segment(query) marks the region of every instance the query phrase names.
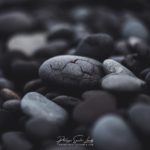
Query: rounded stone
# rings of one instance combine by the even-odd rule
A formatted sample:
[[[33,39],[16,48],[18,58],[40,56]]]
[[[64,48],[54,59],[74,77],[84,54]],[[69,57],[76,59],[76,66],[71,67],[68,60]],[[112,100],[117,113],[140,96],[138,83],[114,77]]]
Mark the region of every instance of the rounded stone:
[[[34,92],[30,92],[25,95],[21,101],[21,108],[24,113],[29,116],[33,118],[41,118],[41,119],[49,121],[55,123],[59,125],[61,125],[65,124],[68,118],[68,114],[65,110],[55,103],[38,93]]]
[[[133,73],[121,64],[116,61],[115,61],[111,59],[106,59],[103,63],[103,67],[106,73],[109,74],[113,73],[120,74],[125,74],[126,76],[126,74],[131,76],[135,76]]]
[[[20,101],[16,99],[11,99],[13,100],[9,100],[5,102],[4,102],[2,107],[7,110],[11,112],[21,112],[20,103]]]
[[[150,135],[150,118],[149,120],[150,112],[150,105],[148,105],[143,103],[139,103],[134,105],[129,109],[128,114],[129,118],[133,125],[136,127],[137,131],[139,131],[146,135]]]
[[[10,11],[12,12],[2,13],[0,16],[0,33],[8,35],[6,34],[10,34],[15,33],[17,32],[17,33],[22,31],[26,31],[32,28],[33,28],[34,24],[33,18],[30,15],[23,12],[15,11]]]
[[[74,110],[73,114],[74,120],[80,123],[85,124],[90,124],[94,122],[97,119],[102,116],[110,113],[114,113],[116,109],[116,98],[111,94],[107,92],[96,90],[98,91],[88,91],[84,93],[83,93],[82,97],[84,98],[84,101],[80,103],[77,106]]]
[[[4,133],[2,136],[2,142],[4,146],[7,150],[32,150],[32,145],[27,139],[24,134],[25,133],[19,132],[6,132],[8,133]]]
[[[132,17],[132,18],[126,20],[123,25],[122,28],[122,36],[126,38],[132,37],[136,37],[140,38],[144,40],[147,40],[149,36],[149,34],[148,30],[144,24],[139,20]]]
[[[102,61],[107,58],[112,54],[113,50],[113,41],[112,37],[107,34],[103,34],[102,33],[98,34],[94,34],[86,36],[79,44],[77,48],[76,55],[79,55],[88,57],[100,60],[101,61]]]
[[[135,92],[142,91],[144,88],[146,84],[143,80],[139,79],[138,78],[127,75],[115,74],[110,74],[106,76],[102,79],[101,84],[102,88],[109,91],[116,92]]]
[[[72,88],[77,89],[86,89],[97,88],[98,86],[98,82],[101,78],[103,74],[102,70],[102,66],[101,63],[93,59],[88,58],[84,57],[67,55],[60,55],[62,56],[57,56],[49,59],[42,64],[39,70],[39,74],[42,80],[47,84],[52,85],[52,84],[56,86],[68,88],[68,89]]]
[[[25,126],[26,130],[26,133],[31,137],[37,140],[44,140],[55,137],[59,132],[59,127],[57,125],[46,120],[41,119],[37,118],[34,118],[28,121],[27,122]]]
[[[98,149],[107,150],[141,150],[141,148],[140,143],[136,137],[133,132],[123,119],[122,119],[118,116],[112,115],[108,115],[98,120],[93,128],[92,132],[92,136],[96,145],[96,146]]]

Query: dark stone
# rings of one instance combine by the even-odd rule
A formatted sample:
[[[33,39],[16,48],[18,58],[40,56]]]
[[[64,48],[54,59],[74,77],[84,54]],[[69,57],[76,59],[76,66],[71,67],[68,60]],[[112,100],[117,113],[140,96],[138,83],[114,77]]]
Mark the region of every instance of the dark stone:
[[[23,82],[38,78],[38,71],[40,64],[36,61],[27,61],[20,60],[13,62],[11,67],[13,76],[15,80],[22,82]]]
[[[150,135],[150,121],[149,117],[150,113],[150,106],[146,104],[142,103],[143,104],[139,103],[134,105],[129,109],[128,114],[129,118],[131,122],[134,126],[135,128],[136,126],[137,131],[142,133],[146,135]]]
[[[146,76],[150,71],[150,68],[145,68],[147,69],[142,70],[140,74],[140,76],[144,81]]]
[[[102,33],[98,34],[92,34],[88,36],[85,37],[79,44],[77,48],[76,55],[85,56],[92,58],[97,59],[101,61],[102,61],[110,56],[111,56],[111,55],[113,51],[113,41],[112,37],[106,34],[101,34]]]
[[[32,145],[26,138],[24,134],[25,133],[19,132],[6,132],[8,133],[4,133],[2,136],[2,142],[4,146],[7,150],[30,150],[32,149]]]
[[[40,79],[36,79],[31,81],[30,81],[26,83],[24,87],[24,91],[25,93],[34,91],[42,87],[43,85],[42,81]]]
[[[62,24],[56,24],[50,28],[50,31],[47,38],[49,40],[47,41],[54,40],[59,39],[57,40],[62,39],[72,41],[74,38],[74,31],[72,26],[68,24],[64,24],[66,23]]]
[[[33,57],[37,58],[46,59],[59,55],[65,54],[69,48],[69,46],[67,42],[63,40],[58,40],[50,42],[48,44],[41,48],[35,51],[35,54],[34,52]]]
[[[83,94],[84,102],[81,102],[74,110],[73,116],[75,121],[76,121],[83,124],[90,124],[94,122],[97,119],[102,116],[110,113],[114,113],[116,109],[116,99],[112,94],[102,91],[88,91]]]
[[[57,126],[57,124],[52,123],[48,121],[41,119],[32,119],[28,121],[25,126],[27,134],[31,137],[36,140],[45,140],[50,138],[54,138],[57,134],[58,136],[59,130],[59,126]]]
[[[7,111],[14,112],[21,112],[20,101],[19,100],[11,99],[13,100],[9,100],[3,103],[3,108],[7,110]]]
[[[13,91],[9,89],[5,88],[4,88],[0,90],[0,97],[4,100],[16,99],[20,99],[19,95]]]
[[[5,78],[0,78],[0,89],[4,88],[13,89],[14,89],[14,84],[10,81]]]
[[[0,32],[2,35],[6,35],[15,33],[25,31],[30,29],[33,28],[34,23],[33,18],[29,15],[23,12],[11,11],[13,12],[9,12],[3,13],[0,15]]]
[[[63,95],[59,96],[58,96],[53,99],[53,101],[64,108],[68,110],[73,110],[74,107],[78,105],[81,101],[81,100],[74,97],[67,96]]]

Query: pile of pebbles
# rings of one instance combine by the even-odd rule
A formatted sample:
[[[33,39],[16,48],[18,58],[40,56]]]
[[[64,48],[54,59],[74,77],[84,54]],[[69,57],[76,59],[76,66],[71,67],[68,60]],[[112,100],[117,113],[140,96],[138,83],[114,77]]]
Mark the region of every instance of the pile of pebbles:
[[[1,8],[0,15],[0,150],[104,150],[150,150],[150,144],[150,59],[150,12],[149,8],[150,4],[147,0],[117,0],[118,6],[115,0],[96,1],[89,0],[0,0],[0,7]]]

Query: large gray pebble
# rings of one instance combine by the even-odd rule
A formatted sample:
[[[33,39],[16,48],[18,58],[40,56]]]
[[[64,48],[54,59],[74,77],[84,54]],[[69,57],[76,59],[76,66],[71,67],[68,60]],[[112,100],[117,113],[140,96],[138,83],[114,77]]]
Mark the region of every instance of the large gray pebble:
[[[101,63],[93,59],[92,59],[85,57],[76,56],[66,55],[60,55],[62,56],[57,56],[49,59],[42,64],[39,70],[39,74],[42,80],[46,83],[50,85],[54,84],[53,85],[61,87],[79,89],[92,89],[98,87],[98,82],[101,78],[103,74],[102,71],[102,67]]]
[[[50,100],[38,93],[34,92],[29,92],[31,93],[26,94],[23,98],[21,102],[21,106],[22,110],[25,114],[31,116],[29,117],[39,118],[55,123],[59,125],[62,125],[67,122],[66,121],[68,117],[68,115],[66,111],[62,108]]]
[[[125,67],[123,65],[116,61],[111,59],[106,59],[103,63],[103,67],[106,73],[108,74],[113,73],[122,74],[126,74],[131,76],[135,76],[132,72]]]
[[[139,142],[133,132],[125,122],[125,121],[118,116],[112,115],[108,115],[110,116],[106,116],[97,121],[92,131],[92,136],[96,145],[99,150],[141,150]]]
[[[142,80],[135,77],[134,77],[127,75],[115,74],[111,74],[106,76],[102,79],[101,84],[102,88],[106,90],[117,92],[135,92],[143,90],[144,87],[146,83]]]

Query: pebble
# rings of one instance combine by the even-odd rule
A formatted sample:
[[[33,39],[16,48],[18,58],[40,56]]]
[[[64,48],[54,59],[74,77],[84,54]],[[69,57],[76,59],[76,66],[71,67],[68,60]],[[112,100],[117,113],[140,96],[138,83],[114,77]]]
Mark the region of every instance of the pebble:
[[[32,145],[26,138],[24,133],[20,132],[6,132],[8,133],[4,133],[2,136],[2,142],[5,148],[5,149],[10,150],[32,150]]]
[[[75,121],[80,123],[83,124],[90,124],[97,120],[98,118],[110,113],[114,113],[116,109],[116,98],[111,94],[107,92],[96,90],[98,91],[88,91],[84,93],[83,94],[84,101],[80,103],[76,106],[74,110],[73,115]]]
[[[14,86],[12,82],[4,78],[0,78],[0,89],[4,88],[13,89],[14,89]]]
[[[141,146],[140,143],[136,137],[133,132],[123,119],[118,116],[112,115],[107,115],[109,116],[105,116],[97,121],[94,126],[92,132],[92,136],[97,147],[97,149],[108,150],[141,150]]]
[[[135,98],[135,102],[139,103],[138,102],[140,103],[144,103],[150,105],[150,96],[145,94],[138,94]]]
[[[150,135],[150,121],[149,117],[150,113],[150,106],[143,103],[139,103],[134,105],[128,110],[128,115],[131,122],[136,128],[138,132],[140,132],[146,135]]]
[[[37,140],[42,140],[42,141],[47,139],[55,137],[57,135],[58,135],[60,129],[59,128],[57,125],[57,124],[52,123],[46,120],[41,119],[37,118],[32,118],[34,119],[31,119],[28,121],[27,122],[25,126],[25,127],[27,134]]]
[[[50,31],[47,37],[48,40],[51,41],[49,40],[61,39],[65,39],[70,41],[71,40],[72,41],[74,37],[74,31],[72,26],[68,24],[64,23],[62,24],[56,24],[50,28]]]
[[[23,97],[21,101],[21,108],[23,112],[27,115],[28,115],[32,118],[40,118],[48,121],[53,122],[59,125],[62,125],[66,123],[68,116],[67,112],[62,108],[58,105],[45,97],[38,93],[34,92],[30,92]]]
[[[4,88],[0,90],[0,97],[4,100],[16,99],[20,99],[19,95],[13,91],[9,89],[5,88]]]
[[[112,37],[107,34],[104,34],[101,33],[97,34],[91,34],[87,36],[82,40],[81,41],[77,47],[76,54],[77,55],[84,56],[96,59],[100,61],[102,61],[110,56],[111,56],[111,55],[113,51],[113,41]]]
[[[13,100],[9,100],[5,102],[4,102],[2,107],[7,110],[11,112],[21,112],[20,101],[15,99],[11,99]]]
[[[46,44],[42,47],[38,49],[34,52],[33,57],[37,58],[41,58],[45,59],[45,60],[58,55],[62,55],[66,53],[69,48],[70,47],[68,42],[64,40],[54,40],[56,41],[52,41]]]
[[[106,59],[103,63],[103,67],[105,71],[106,74],[116,73],[117,74],[129,75],[135,77],[135,75],[129,70],[121,64],[116,61],[115,61],[111,59]]]
[[[134,18],[129,18],[131,19],[125,19],[127,20],[123,23],[122,30],[122,36],[126,38],[135,37],[145,40],[147,40],[149,36],[149,34],[148,30],[144,24],[139,20]]]
[[[9,39],[8,43],[7,43],[9,51],[13,51],[15,50],[20,51],[24,53],[29,56],[30,56],[38,49],[43,47],[44,45],[45,47],[46,41],[46,34],[44,33],[36,33],[32,34],[21,34],[15,35]]]
[[[145,88],[146,84],[143,80],[139,79],[138,78],[127,75],[117,74],[110,74],[106,76],[102,79],[101,84],[102,88],[109,91],[118,92],[137,92],[141,91]]]
[[[34,24],[33,18],[28,14],[24,13],[26,12],[14,11],[9,11],[11,12],[1,13],[0,18],[0,32],[2,35],[6,35],[16,33],[25,31],[29,30],[33,28]]]
[[[61,56],[57,56],[49,59],[42,64],[39,70],[39,75],[43,81],[47,84],[52,85],[52,84],[59,87],[64,87],[68,89],[72,88],[77,89],[88,89],[95,88],[98,86],[98,82],[101,78],[103,74],[102,70],[102,66],[101,63],[93,59],[88,58],[84,57],[67,55],[63,55]]]
[[[62,96],[58,96],[53,99],[53,101],[64,108],[68,110],[71,110],[81,102],[81,100],[77,98],[69,96],[61,95]]]
[[[34,79],[38,78],[38,70],[40,65],[39,62],[35,61],[27,61],[21,60],[18,60],[14,61],[11,65],[12,76],[13,76],[15,80],[19,81],[20,83],[25,82],[27,82]],[[19,72],[17,75],[16,72]]]
[[[34,79],[36,80],[32,80],[26,83],[24,87],[24,91],[25,93],[29,92],[33,92],[33,91],[38,89],[42,87],[43,85],[41,80],[39,79]]]

